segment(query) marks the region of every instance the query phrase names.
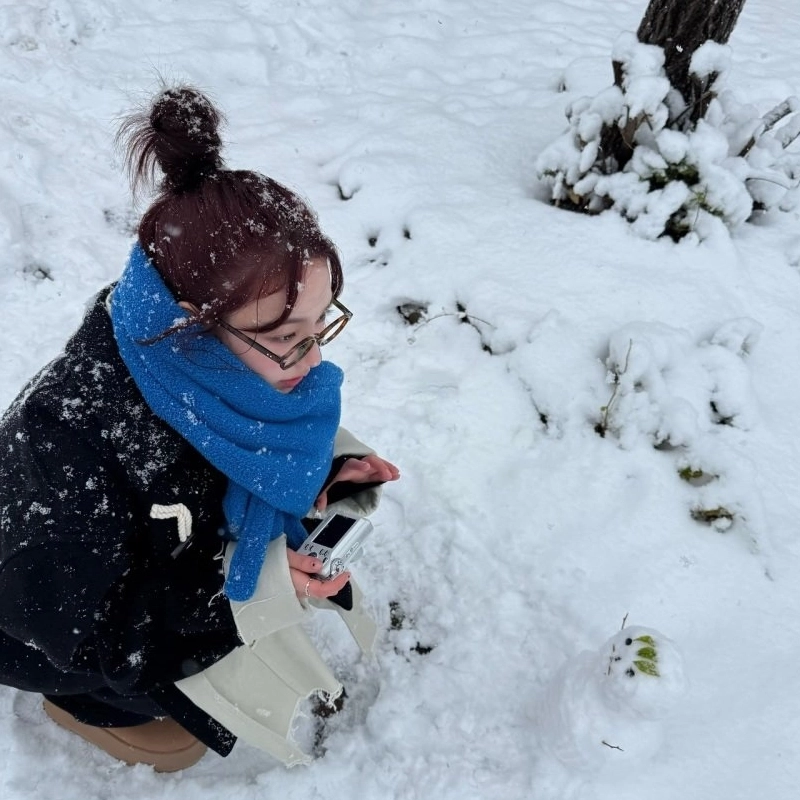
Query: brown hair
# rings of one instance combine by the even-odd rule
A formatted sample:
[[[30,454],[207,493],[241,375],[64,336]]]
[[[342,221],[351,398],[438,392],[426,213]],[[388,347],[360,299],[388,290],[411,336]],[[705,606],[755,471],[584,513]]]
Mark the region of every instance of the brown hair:
[[[221,142],[218,130],[223,118],[207,97],[191,86],[162,89],[147,110],[135,113],[123,120],[116,141],[124,149],[126,166],[135,192],[144,184],[154,184],[157,168],[163,173],[158,195],[142,217],[138,230],[138,240],[177,299],[190,302],[199,309],[190,322],[210,325],[254,299],[283,291],[287,292],[284,313],[269,326],[275,329],[291,314],[305,270],[313,258],[326,258],[330,266],[333,296],[339,295],[343,282],[341,264],[333,243],[321,232],[315,214],[296,194],[272,179],[256,172],[227,170],[220,156]]]

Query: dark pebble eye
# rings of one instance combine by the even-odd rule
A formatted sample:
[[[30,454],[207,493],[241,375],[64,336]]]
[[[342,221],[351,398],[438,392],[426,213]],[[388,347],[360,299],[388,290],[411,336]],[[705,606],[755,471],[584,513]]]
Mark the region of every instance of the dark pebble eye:
[[[632,644],[632,640],[631,638],[627,638],[625,641],[625,644],[629,646]]]
[[[635,677],[635,672],[633,668],[630,668],[626,670],[626,675],[628,675],[630,677]]]

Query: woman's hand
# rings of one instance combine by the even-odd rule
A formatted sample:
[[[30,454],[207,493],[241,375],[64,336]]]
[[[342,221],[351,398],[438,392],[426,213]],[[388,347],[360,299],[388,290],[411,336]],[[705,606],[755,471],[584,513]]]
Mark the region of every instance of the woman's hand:
[[[327,492],[333,484],[339,482],[370,483],[387,482],[396,480],[400,477],[399,469],[389,462],[374,454],[358,458],[347,459],[333,480],[325,486],[315,502],[315,508],[322,513],[327,507]]]
[[[337,594],[347,583],[350,579],[350,572],[344,572],[330,580],[322,580],[314,576],[322,569],[322,564],[317,558],[299,554],[295,551],[287,548],[287,555],[291,580],[299,600],[310,598],[327,598]]]

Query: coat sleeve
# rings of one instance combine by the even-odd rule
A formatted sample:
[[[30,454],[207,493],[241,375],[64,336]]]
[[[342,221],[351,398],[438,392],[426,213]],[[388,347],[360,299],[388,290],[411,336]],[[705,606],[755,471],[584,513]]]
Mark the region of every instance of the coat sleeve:
[[[361,457],[365,455],[374,454],[374,450],[359,440],[348,430],[341,426],[337,431],[334,443],[334,458],[345,457]]]
[[[141,694],[186,676],[216,661],[239,643],[226,601],[214,604],[199,591],[194,599],[185,589],[192,581],[171,575],[149,545],[144,508],[137,507],[137,497],[119,464],[65,419],[63,409],[47,409],[28,403],[6,420],[0,444],[5,450],[0,469],[0,508],[2,512],[2,561],[0,565],[0,627],[11,637],[41,651],[60,672],[90,675],[120,694]]]

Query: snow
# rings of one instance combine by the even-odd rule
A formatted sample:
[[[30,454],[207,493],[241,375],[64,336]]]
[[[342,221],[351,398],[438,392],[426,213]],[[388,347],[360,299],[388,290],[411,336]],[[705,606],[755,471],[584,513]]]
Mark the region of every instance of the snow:
[[[647,240],[614,212],[588,218],[549,206],[536,176],[536,158],[566,129],[565,109],[611,84],[610,56],[621,33],[636,30],[645,2],[418,0],[399,5],[380,0],[162,3],[155,0],[34,0],[0,8],[2,117],[0,123],[0,408],[8,405],[35,371],[58,353],[93,293],[120,273],[138,216],[112,143],[117,117],[156,89],[156,72],[206,88],[228,117],[225,154],[231,167],[259,169],[303,193],[342,252],[351,324],[325,353],[346,370],[344,422],[402,470],[402,480],[388,487],[356,574],[384,630],[374,661],[363,660],[335,618],[316,615],[312,632],[349,693],[343,712],[329,719],[325,754],[308,767],[286,770],[243,743],[226,760],[209,753],[195,768],[173,776],[122,766],[47,720],[38,696],[0,688],[0,784],[3,798],[215,798],[386,798],[586,800],[794,797],[800,777],[800,674],[797,669],[800,609],[798,356],[800,352],[800,213],[790,196],[732,232],[710,215],[696,237]],[[748,0],[728,45],[725,92],[736,98],[730,126],[744,125],[739,109],[752,106],[762,115],[798,92],[795,59],[800,17],[795,0]],[[643,630],[658,644],[660,676],[609,671],[611,649]],[[641,109],[654,108],[652,79],[635,90]],[[671,155],[696,145],[661,137]],[[698,61],[715,70],[723,56],[710,50]],[[599,116],[616,96],[612,92],[593,107]],[[417,309],[409,325],[397,308]],[[714,159],[726,156],[707,138]]]
[[[707,78],[713,74],[727,71],[730,65],[732,57],[731,48],[710,40],[699,47],[692,56],[690,63],[690,71],[701,78]]]

